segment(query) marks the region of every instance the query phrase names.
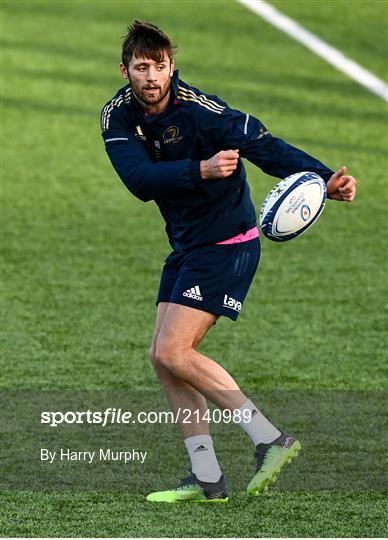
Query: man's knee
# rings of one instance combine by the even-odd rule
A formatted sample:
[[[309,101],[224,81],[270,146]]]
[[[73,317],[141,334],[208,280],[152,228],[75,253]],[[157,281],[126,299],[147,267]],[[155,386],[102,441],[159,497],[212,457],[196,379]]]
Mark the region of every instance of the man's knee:
[[[156,344],[153,356],[153,364],[156,370],[159,367],[166,369],[171,373],[178,376],[183,374],[186,370],[190,361],[190,353],[192,349],[191,347],[185,347],[180,344],[169,342],[163,340]]]
[[[167,343],[165,341],[161,342],[153,342],[149,350],[149,355],[151,363],[154,369],[157,373],[162,372],[166,370],[172,373],[175,373],[179,369],[181,362],[182,355],[178,351],[179,349],[171,343]]]

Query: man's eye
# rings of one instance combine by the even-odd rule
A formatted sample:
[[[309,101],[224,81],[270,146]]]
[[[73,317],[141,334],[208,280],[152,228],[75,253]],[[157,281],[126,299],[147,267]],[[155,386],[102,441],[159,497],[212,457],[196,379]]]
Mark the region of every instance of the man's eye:
[[[159,66],[157,66],[157,70],[159,71],[163,71],[161,70],[165,69],[165,66],[163,65]]]

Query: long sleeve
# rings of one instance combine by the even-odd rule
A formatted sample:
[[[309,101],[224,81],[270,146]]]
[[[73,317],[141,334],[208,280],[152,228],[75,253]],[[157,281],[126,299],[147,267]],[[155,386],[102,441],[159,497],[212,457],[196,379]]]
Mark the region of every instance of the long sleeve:
[[[181,192],[187,192],[194,189],[201,183],[200,168],[200,161],[187,159],[154,163],[148,153],[143,142],[139,140],[120,117],[116,114],[112,114],[109,124],[109,128],[101,133],[104,140],[107,153],[114,168],[122,181],[131,193],[144,202],[156,199],[173,196]]]
[[[208,115],[212,122],[208,127],[219,140],[219,142],[224,148],[240,150],[240,156],[247,159],[260,168],[269,175],[280,178],[284,178],[294,173],[304,171],[311,171],[317,173],[327,182],[334,172],[315,158],[303,151],[289,144],[283,140],[272,136],[263,124],[257,119],[249,115],[233,109],[226,106],[221,115]]]

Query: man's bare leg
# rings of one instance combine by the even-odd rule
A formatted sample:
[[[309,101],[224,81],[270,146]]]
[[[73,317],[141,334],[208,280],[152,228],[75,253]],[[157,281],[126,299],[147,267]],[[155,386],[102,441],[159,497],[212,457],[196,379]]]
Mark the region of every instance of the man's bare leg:
[[[203,412],[207,410],[205,396],[221,409],[249,411],[249,420],[245,426],[245,421],[239,424],[249,436],[258,450],[256,471],[247,489],[249,494],[257,495],[267,488],[269,482],[275,482],[280,470],[297,455],[300,449],[300,443],[293,437],[285,432],[281,432],[269,422],[243,393],[230,375],[216,362],[195,350],[208,330],[214,323],[217,317],[209,313],[176,304],[168,303],[160,309],[151,354],[154,366],[161,379],[172,407],[186,406],[193,411],[201,405]],[[220,471],[209,434],[207,422],[186,424],[190,429],[185,431],[185,425],[181,427],[182,434],[188,438],[185,442],[207,436],[210,442],[208,449],[214,451],[209,453],[200,452],[202,456],[195,462],[197,448],[186,444],[192,463],[192,471],[196,473],[197,482],[202,486],[212,486],[212,493],[216,496],[223,492],[222,501],[226,500],[226,485],[223,475],[219,478]],[[152,493],[146,498],[151,501],[165,501],[171,497],[176,497],[176,491]],[[271,454],[271,467],[263,468],[264,458],[269,450],[276,447],[276,453]],[[207,474],[217,474],[217,478],[206,479]],[[214,484],[201,484],[201,479]],[[191,477],[186,480],[192,483]]]
[[[153,353],[153,363],[157,373],[161,375],[161,380],[174,411],[183,406],[193,411],[200,410],[198,423],[180,424],[181,431],[184,437],[209,433],[208,423],[201,420],[207,409],[205,397],[220,408],[239,412],[234,415],[234,419],[251,439],[255,446],[260,443],[268,443],[276,439],[280,435],[280,431],[263,415],[257,407],[240,389],[232,377],[216,362],[197,351],[196,348],[207,332],[217,319],[216,315],[182,305],[167,303],[159,320],[155,334]]]
[[[150,353],[152,362],[164,388],[172,410],[177,414],[179,409],[183,412],[177,420],[191,461],[191,469],[195,476],[196,481],[203,481],[211,484],[214,493],[226,493],[226,485],[216,456],[212,439],[210,435],[208,421],[206,415],[208,408],[206,398],[190,384],[184,381],[172,373],[158,362],[156,354],[156,349],[162,326],[168,310],[169,303],[160,303],[158,307],[156,326]],[[196,331],[192,333],[192,346],[196,347],[205,335],[209,327],[209,322],[207,319],[197,326]],[[212,318],[210,324],[215,323],[216,317]],[[160,496],[155,494],[150,497]],[[192,482],[191,477],[188,482]]]
[[[179,428],[184,439],[198,435],[209,435],[209,426],[207,421],[202,420],[208,408],[205,398],[192,385],[173,374],[157,361],[156,354],[156,346],[169,304],[165,301],[158,304],[156,324],[150,352],[151,361],[156,372],[164,389],[172,411],[176,414],[179,408],[194,411],[199,410],[198,421],[194,422],[183,423],[178,419]],[[197,346],[207,331],[208,326],[204,325],[204,332],[198,331],[193,338],[193,346]]]
[[[161,381],[169,397],[174,403],[175,407],[183,405],[180,400],[188,391],[193,405],[196,401],[204,407],[206,403],[203,396],[207,398],[220,408],[233,410],[239,408],[246,402],[247,398],[226,370],[213,360],[198,352],[196,348],[207,332],[217,319],[216,315],[185,306],[172,303],[168,303],[162,307],[158,328],[153,343],[153,364],[158,374],[162,375]],[[203,430],[203,426],[199,426],[200,433],[209,433]],[[202,395],[202,399],[198,396]]]

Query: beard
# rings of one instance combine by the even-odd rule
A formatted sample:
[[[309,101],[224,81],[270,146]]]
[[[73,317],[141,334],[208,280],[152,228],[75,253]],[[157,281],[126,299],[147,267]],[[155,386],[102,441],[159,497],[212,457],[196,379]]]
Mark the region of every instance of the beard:
[[[161,102],[166,96],[170,92],[171,82],[169,79],[163,87],[159,85],[145,85],[140,88],[132,85],[132,90],[136,97],[141,102],[146,105],[155,105]],[[156,91],[152,94],[147,92],[147,89],[155,89]]]

